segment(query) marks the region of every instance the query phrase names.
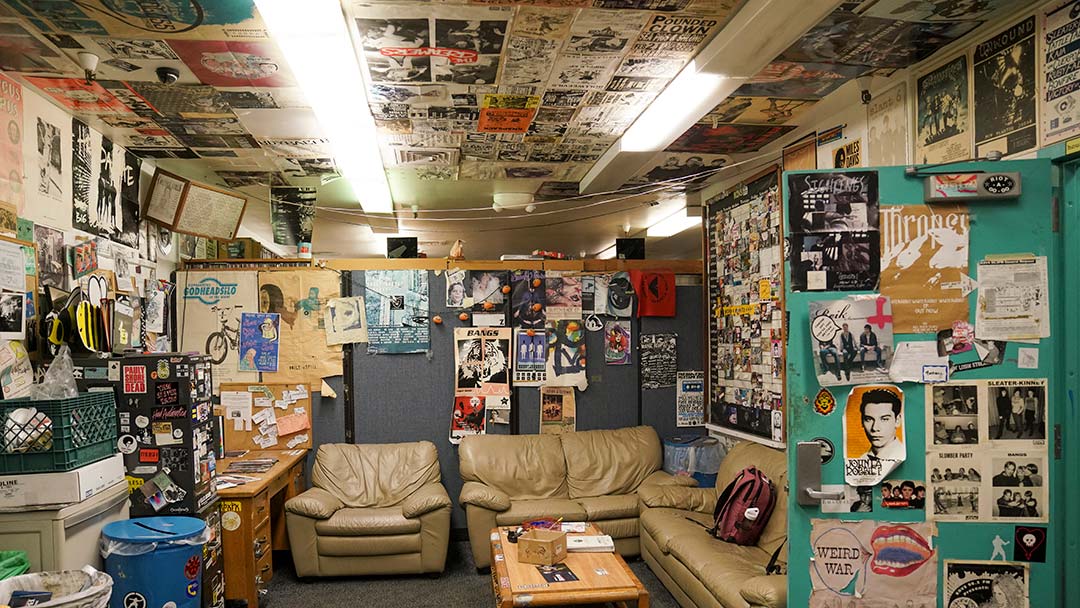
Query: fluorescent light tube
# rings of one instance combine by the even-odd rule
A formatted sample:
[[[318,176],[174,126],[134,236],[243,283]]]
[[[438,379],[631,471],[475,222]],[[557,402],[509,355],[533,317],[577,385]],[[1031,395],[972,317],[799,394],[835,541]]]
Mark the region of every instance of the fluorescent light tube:
[[[687,215],[686,209],[680,209],[680,210],[648,228],[646,232],[646,237],[669,237],[682,232],[688,229],[701,225],[702,218],[699,216],[692,217]]]
[[[368,108],[365,85],[355,52],[351,42],[339,0],[255,0],[256,5],[274,41],[283,52],[295,77],[303,91],[331,145],[337,167],[349,183],[365,212],[374,213],[393,213],[393,201],[377,142],[375,122]]]
[[[722,75],[697,71],[697,65],[692,61],[672,81],[648,107],[622,136],[620,145],[622,150],[632,152],[660,150],[672,139],[682,133],[688,125],[684,124],[689,117],[695,120],[720,101],[718,93],[725,79]],[[707,104],[709,108],[703,111],[702,104]]]

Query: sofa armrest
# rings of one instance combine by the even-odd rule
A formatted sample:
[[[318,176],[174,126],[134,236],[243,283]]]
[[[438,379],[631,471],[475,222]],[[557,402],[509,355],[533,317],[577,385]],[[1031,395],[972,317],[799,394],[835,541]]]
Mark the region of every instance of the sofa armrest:
[[[497,512],[507,511],[511,505],[510,498],[506,493],[479,482],[467,482],[463,485],[459,500],[462,506],[470,504]]]
[[[744,582],[740,590],[741,597],[753,608],[785,608],[787,603],[787,575],[765,575],[752,578]]]
[[[451,507],[452,503],[443,485],[437,482],[425,485],[409,496],[402,502],[402,511],[405,518],[415,518],[438,509]]]
[[[344,507],[343,503],[329,492],[320,488],[315,487],[309,489],[301,494],[290,499],[284,504],[287,512],[315,519],[326,519],[330,517],[338,510]]]
[[[638,497],[645,506],[654,508],[661,507],[680,509],[704,513],[712,513],[716,503],[717,498],[714,488],[699,488],[670,485],[647,485],[638,489]]]
[[[662,470],[659,470],[652,473],[643,481],[639,487],[644,487],[648,485],[659,485],[689,487],[697,487],[698,481],[692,477],[687,475],[672,475]]]

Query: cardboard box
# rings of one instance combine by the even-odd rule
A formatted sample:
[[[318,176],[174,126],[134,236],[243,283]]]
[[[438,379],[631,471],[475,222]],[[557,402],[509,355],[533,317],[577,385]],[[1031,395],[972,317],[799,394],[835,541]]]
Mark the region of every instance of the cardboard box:
[[[541,565],[552,565],[566,560],[567,552],[566,533],[559,531],[539,529],[532,529],[519,536],[517,541],[519,562]]]
[[[106,490],[124,480],[124,462],[121,454],[116,454],[110,457],[68,472],[29,474],[0,476],[0,508],[67,504],[80,502]]]

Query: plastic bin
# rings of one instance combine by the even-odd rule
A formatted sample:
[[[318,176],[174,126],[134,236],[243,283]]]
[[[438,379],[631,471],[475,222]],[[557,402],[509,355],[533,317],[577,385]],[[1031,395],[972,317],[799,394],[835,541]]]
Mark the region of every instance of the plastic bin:
[[[673,475],[690,475],[698,481],[699,487],[715,487],[717,475],[723,455],[719,441],[714,438],[702,436],[681,437],[677,436],[664,439],[664,461],[663,470]]]
[[[201,519],[190,517],[150,517],[110,523],[103,528],[101,547],[108,574],[113,578],[114,588],[110,608],[155,608],[167,605],[177,608],[199,608],[201,601],[202,567],[203,546],[209,538],[209,531]]]
[[[8,604],[14,591],[47,591],[52,593],[52,599],[36,606],[40,608],[105,608],[109,605],[112,582],[110,576],[89,566],[79,570],[27,574],[0,581],[0,604]]]
[[[84,392],[71,399],[33,401],[27,398],[0,401],[0,419],[4,439],[0,445],[0,474],[11,474],[51,472],[64,472],[92,463],[112,455],[117,451],[117,418],[113,392]],[[22,408],[34,408],[37,412],[25,420],[19,420],[11,414]]]

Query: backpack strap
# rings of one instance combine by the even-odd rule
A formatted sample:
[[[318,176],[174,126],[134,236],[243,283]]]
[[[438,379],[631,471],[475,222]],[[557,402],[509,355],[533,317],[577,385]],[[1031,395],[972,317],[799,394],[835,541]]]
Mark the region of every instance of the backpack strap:
[[[787,538],[785,537],[780,546],[778,546],[772,555],[766,567],[766,575],[779,574],[782,568],[776,564],[783,546],[786,542]]]
[[[711,535],[715,536],[719,525],[719,518],[727,504],[733,492],[743,477],[745,473],[741,471],[737,477],[726,487],[718,499],[714,509],[713,518],[714,522],[714,526],[708,529]]]

